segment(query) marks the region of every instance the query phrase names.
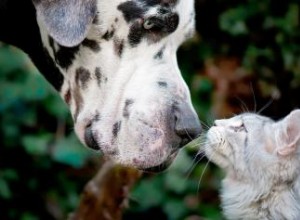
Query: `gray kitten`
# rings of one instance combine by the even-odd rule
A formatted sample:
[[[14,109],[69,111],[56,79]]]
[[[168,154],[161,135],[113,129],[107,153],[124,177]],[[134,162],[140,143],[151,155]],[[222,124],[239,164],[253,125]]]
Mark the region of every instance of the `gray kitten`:
[[[283,119],[277,122],[265,117],[252,113],[246,113],[227,119],[215,121],[215,125],[208,130],[205,148],[205,153],[210,160],[225,170],[226,175],[222,183],[221,198],[224,215],[231,220],[239,219],[252,220],[300,220],[300,114],[300,110],[295,110]]]

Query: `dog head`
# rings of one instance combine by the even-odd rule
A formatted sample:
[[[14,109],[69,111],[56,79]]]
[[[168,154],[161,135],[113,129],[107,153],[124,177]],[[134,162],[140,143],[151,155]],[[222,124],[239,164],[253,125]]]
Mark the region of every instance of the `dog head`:
[[[61,95],[69,106],[75,123],[75,130],[80,140],[91,148],[102,151],[104,155],[119,163],[146,170],[167,167],[174,158],[181,147],[200,133],[200,123],[192,106],[189,91],[182,77],[177,63],[176,52],[181,43],[191,36],[194,31],[194,15],[193,0],[113,0],[109,1],[101,0],[34,0],[43,43],[46,49],[64,76],[64,81],[60,90]]]

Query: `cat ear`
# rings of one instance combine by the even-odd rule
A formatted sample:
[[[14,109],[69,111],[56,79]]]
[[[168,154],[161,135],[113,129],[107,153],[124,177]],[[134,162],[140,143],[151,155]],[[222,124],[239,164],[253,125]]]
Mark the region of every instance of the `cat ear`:
[[[36,9],[38,17],[42,20],[50,36],[61,45],[69,47],[75,46],[82,42],[86,36],[90,26],[97,13],[96,0],[33,0],[34,5]]]
[[[278,122],[279,127],[278,136],[275,138],[279,141],[276,142],[279,143],[277,149],[277,153],[282,156],[286,156],[292,154],[297,148],[297,143],[300,139],[300,110],[293,110],[289,115],[285,117],[282,121]]]

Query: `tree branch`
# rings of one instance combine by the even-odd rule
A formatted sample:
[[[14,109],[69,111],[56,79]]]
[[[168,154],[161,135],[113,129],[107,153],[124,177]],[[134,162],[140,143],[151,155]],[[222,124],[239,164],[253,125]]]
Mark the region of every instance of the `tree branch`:
[[[94,178],[89,181],[86,185],[82,194],[79,206],[76,211],[69,215],[69,220],[111,220],[117,220],[122,219],[122,215],[123,209],[127,207],[128,202],[128,197],[130,190],[140,177],[141,176],[141,172],[135,169],[113,164],[112,162],[108,161],[102,166]]]

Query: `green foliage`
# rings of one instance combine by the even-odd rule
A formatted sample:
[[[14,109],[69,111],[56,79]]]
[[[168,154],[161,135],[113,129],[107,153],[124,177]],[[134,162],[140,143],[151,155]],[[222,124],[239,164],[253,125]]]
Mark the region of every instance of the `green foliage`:
[[[186,150],[182,150],[173,164],[168,170],[163,173],[154,175],[146,175],[136,186],[131,195],[131,208],[125,214],[125,219],[132,219],[133,214],[130,212],[137,213],[147,213],[145,216],[151,216],[152,218],[176,220],[179,219],[187,219],[193,215],[205,217],[212,219],[221,219],[221,217],[218,206],[218,199],[215,194],[209,195],[207,199],[210,202],[199,201],[199,196],[201,196],[201,192],[210,188],[212,186],[207,182],[218,182],[220,176],[217,172],[215,177],[210,176],[208,180],[203,170],[207,169],[207,165],[201,166],[193,167],[193,158],[190,156],[196,154],[192,149],[190,153]],[[159,216],[152,212],[148,213],[146,211],[155,207],[159,207],[165,213],[165,217]],[[202,175],[203,174],[202,182],[199,182]]]
[[[91,177],[92,173],[77,176],[91,158],[92,153],[82,147],[73,132],[69,132],[72,122],[67,108],[58,95],[30,63],[24,55],[14,48],[0,44],[0,141],[0,219],[58,219],[65,219],[65,216],[77,206],[79,195],[85,182]]]
[[[75,168],[81,168],[90,156],[91,156],[89,151],[87,149],[83,148],[82,144],[78,143],[78,140],[75,134],[71,134],[71,135],[65,138],[58,141],[57,142],[53,150],[52,157],[53,160],[56,161],[66,164]]]

